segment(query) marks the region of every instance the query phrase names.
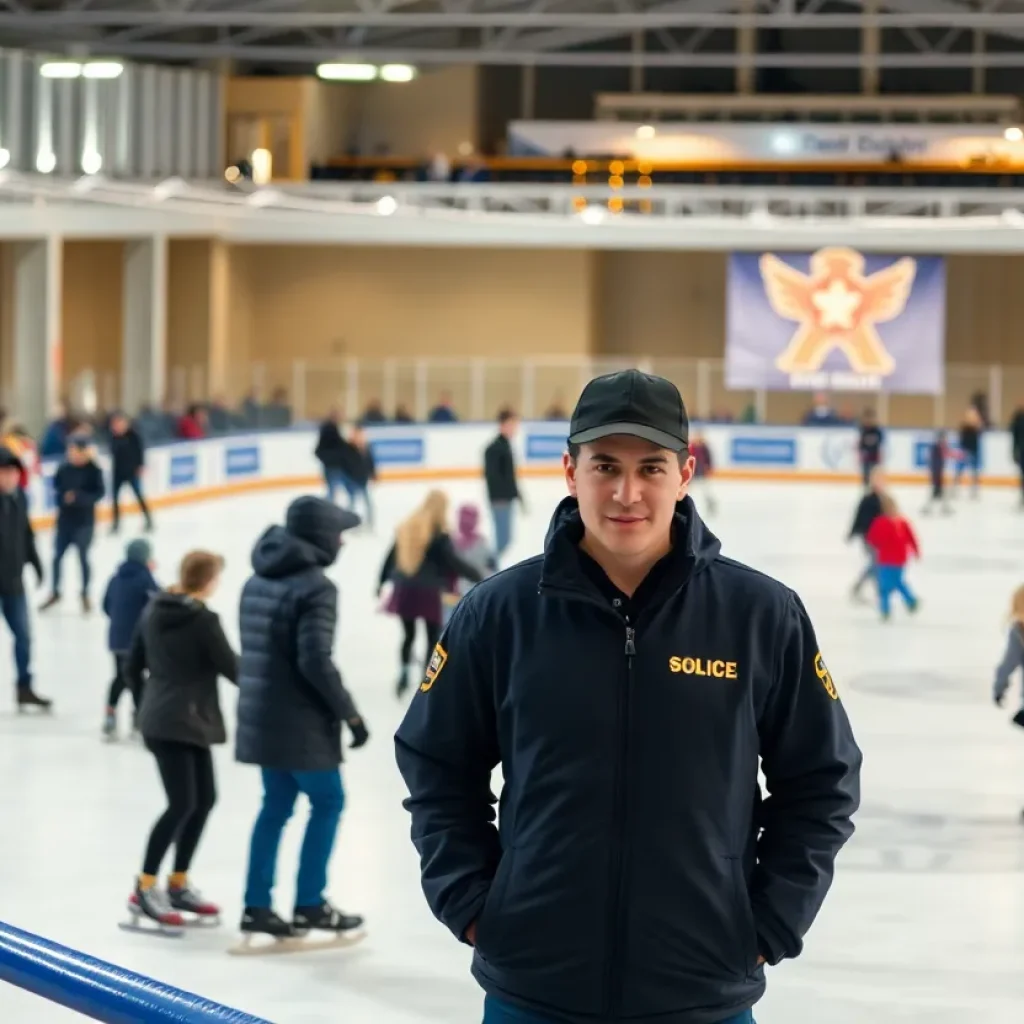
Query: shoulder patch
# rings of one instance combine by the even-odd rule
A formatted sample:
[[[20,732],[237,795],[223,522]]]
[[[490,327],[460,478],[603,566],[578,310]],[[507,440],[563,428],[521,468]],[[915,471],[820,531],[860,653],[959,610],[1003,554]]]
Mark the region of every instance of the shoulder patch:
[[[420,689],[423,693],[429,691],[446,664],[448,656],[448,654],[439,642],[435,646],[427,666],[424,681],[420,684]]]
[[[831,674],[825,665],[820,651],[815,655],[814,664],[815,672],[829,696],[834,700],[838,700],[838,693]]]

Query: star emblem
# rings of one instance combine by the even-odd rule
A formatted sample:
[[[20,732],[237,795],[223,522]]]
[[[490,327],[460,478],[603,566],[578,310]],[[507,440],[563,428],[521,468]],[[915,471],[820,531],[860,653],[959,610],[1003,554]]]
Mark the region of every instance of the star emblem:
[[[798,322],[799,326],[786,348],[775,361],[776,368],[788,374],[812,373],[819,370],[827,356],[837,347],[846,356],[853,371],[860,374],[886,376],[896,368],[874,325],[894,319],[904,311],[916,273],[916,261],[907,256],[867,277],[863,273],[865,261],[862,254],[849,248],[832,247],[819,250],[811,256],[809,275],[797,270],[771,254],[764,254],[759,261],[768,301],[779,316]]]

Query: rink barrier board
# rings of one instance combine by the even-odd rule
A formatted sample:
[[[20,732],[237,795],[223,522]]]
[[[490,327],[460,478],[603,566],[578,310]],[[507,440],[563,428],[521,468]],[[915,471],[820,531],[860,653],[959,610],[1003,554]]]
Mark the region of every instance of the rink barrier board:
[[[312,453],[317,435],[313,426],[287,430],[154,446],[147,453],[147,467],[143,479],[147,502],[155,510],[276,489],[323,489],[322,473]],[[731,481],[853,484],[862,479],[856,459],[856,431],[851,428],[792,428],[710,425],[699,429],[712,449],[716,480]],[[483,451],[495,434],[494,424],[447,424],[415,426],[391,425],[369,428],[381,482],[481,480]],[[525,478],[558,478],[568,424],[526,423],[514,443],[520,474]],[[927,473],[922,465],[931,431],[889,431],[886,469],[892,483],[926,485]],[[989,432],[983,439],[981,483],[987,487],[1018,487],[1020,482],[1009,454],[1009,436],[1004,432]],[[55,505],[50,482],[57,462],[48,459],[29,485],[30,513],[34,527],[42,529],[53,526]],[[99,506],[96,517],[104,524],[112,518],[108,497]],[[138,511],[134,498],[121,504],[126,515]],[[101,465],[109,472],[108,459],[101,455]]]

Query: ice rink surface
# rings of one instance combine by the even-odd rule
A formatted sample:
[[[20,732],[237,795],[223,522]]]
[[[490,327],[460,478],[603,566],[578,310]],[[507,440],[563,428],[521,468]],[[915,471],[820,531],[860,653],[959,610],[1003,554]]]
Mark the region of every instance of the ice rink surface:
[[[824,653],[866,755],[857,834],[840,856],[836,882],[800,959],[770,970],[768,993],[757,1009],[758,1024],[1017,1024],[1024,997],[1024,732],[1007,724],[1021,690],[1002,712],[990,702],[992,670],[1002,652],[1009,594],[1024,578],[1024,517],[1007,490],[959,500],[953,517],[922,518],[916,513],[924,491],[896,491],[918,526],[925,558],[909,575],[924,604],[912,621],[900,607],[885,626],[872,607],[853,606],[847,594],[862,557],[858,546],[844,544],[858,491],[845,485],[719,484],[719,512],[708,520],[727,553],[780,578],[799,592],[813,617]],[[69,552],[64,606],[34,621],[37,688],[57,701],[54,717],[18,717],[7,699],[0,709],[0,919],[281,1024],[476,1024],[482,996],[468,972],[470,953],[433,919],[422,899],[391,739],[403,710],[394,696],[399,625],[376,609],[376,574],[395,525],[426,490],[422,484],[389,484],[377,490],[377,531],[354,536],[331,572],[342,592],[337,658],[372,732],[368,747],[350,755],[344,772],[349,799],[332,868],[331,896],[341,908],[366,915],[369,937],[354,949],[255,959],[228,958],[240,910],[248,839],[260,798],[258,772],[233,762],[230,746],[217,749],[219,798],[192,872],[196,885],[226,908],[223,928],[172,939],[126,933],[118,928],[150,825],[164,804],[155,765],[140,745],[101,743],[100,725],[111,668],[103,615],[81,616],[74,595],[79,574]],[[213,605],[237,643],[237,597],[248,571],[250,546],[265,524],[279,520],[292,494],[270,492],[160,513],[155,540],[159,580],[168,584],[184,551],[203,546],[225,554],[227,571]],[[563,483],[545,479],[526,482],[530,516],[519,520],[514,556],[536,553]],[[12,1024],[78,1020],[70,1013],[3,985],[0,989],[0,1020]],[[282,848],[276,908],[288,915],[304,808],[299,807]],[[130,518],[124,538],[100,537],[94,550],[96,599],[138,523]],[[479,482],[448,485],[453,501],[482,499]],[[2,629],[2,678],[13,691],[8,634]],[[222,700],[233,723],[234,690],[223,683]]]

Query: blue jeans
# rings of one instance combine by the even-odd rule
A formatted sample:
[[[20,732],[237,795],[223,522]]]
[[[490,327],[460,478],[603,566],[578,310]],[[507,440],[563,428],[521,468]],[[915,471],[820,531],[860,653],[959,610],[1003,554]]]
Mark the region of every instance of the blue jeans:
[[[14,640],[14,653],[18,688],[28,688],[31,684],[30,659],[31,655],[31,640],[26,595],[22,593],[15,595],[0,595],[0,609],[12,633]]]
[[[483,1024],[558,1024],[555,1021],[535,1015],[505,1002],[498,1000],[491,996],[485,998]],[[755,1024],[752,1012],[749,1010],[720,1022],[720,1024]]]
[[[344,792],[340,770],[297,772],[263,768],[264,801],[251,837],[245,905],[254,908],[271,908],[278,850],[282,833],[293,811],[296,798],[300,792],[307,796],[311,808],[300,855],[295,907],[313,907],[322,904],[327,883],[327,871],[344,802]]]
[[[904,566],[879,566],[877,570],[877,577],[881,612],[885,616],[889,616],[890,610],[892,593],[897,592],[901,595],[909,609],[913,610],[917,604],[917,599],[906,583],[904,577]]]
[[[512,519],[513,511],[511,502],[496,502],[491,505],[491,511],[495,538],[496,557],[499,561],[511,543],[512,536]]]
[[[53,560],[52,592],[59,596],[61,592],[61,565],[65,552],[72,546],[77,548],[81,567],[82,588],[81,592],[83,596],[87,595],[91,576],[91,570],[88,558],[88,554],[93,538],[93,528],[91,524],[70,527],[62,526],[58,519]]]
[[[347,474],[339,470],[325,470],[325,480],[328,492],[328,500],[334,502],[336,493],[341,488],[347,495],[349,508],[354,512],[357,499],[361,499],[365,507],[365,521],[367,525],[373,527],[373,508],[370,497],[368,485],[361,484],[357,482]]]

